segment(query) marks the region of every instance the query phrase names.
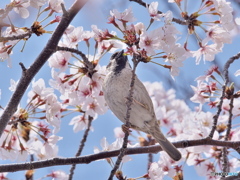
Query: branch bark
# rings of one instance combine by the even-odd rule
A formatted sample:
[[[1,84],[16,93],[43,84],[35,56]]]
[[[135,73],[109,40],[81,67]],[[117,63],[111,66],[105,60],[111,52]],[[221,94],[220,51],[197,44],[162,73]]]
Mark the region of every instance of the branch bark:
[[[239,53],[234,56],[233,56],[225,63],[223,72],[224,72],[225,83],[224,84],[222,88],[222,93],[221,95],[219,104],[217,105],[217,109],[218,109],[216,114],[213,116],[214,122],[213,120],[213,125],[211,131],[209,135],[210,138],[212,138],[216,129],[218,120],[219,117],[222,109],[223,100],[225,96],[225,91],[227,86],[229,82],[229,68],[232,63],[236,60],[240,58],[240,53]]]
[[[76,154],[75,153],[75,157],[79,157],[81,154],[87,140],[88,135],[91,128],[92,120],[93,122],[93,117],[89,116],[88,121],[89,119],[88,124],[88,125],[87,129],[86,129],[82,139],[78,150]],[[68,180],[72,180],[73,179],[74,171],[76,168],[76,164],[72,164],[70,171]]]
[[[48,59],[56,50],[57,45],[63,34],[65,30],[71,22],[76,15],[81,9],[87,1],[88,0],[76,0],[68,11],[64,13],[61,21],[57,27],[53,34],[42,51],[31,66],[23,73],[21,78],[17,86],[16,90],[13,94],[2,115],[0,119],[0,136],[1,136],[8,122],[12,115],[16,112],[18,104],[22,98],[22,97],[31,81],[37,73],[42,67]]]
[[[70,158],[55,158],[41,161],[24,163],[20,163],[1,165],[0,168],[0,172],[12,172],[26,170],[35,169],[54,166],[61,165],[82,164],[88,164],[94,161],[118,156],[120,152],[120,150],[116,150],[114,151],[108,151],[90,155],[86,156]],[[222,141],[214,140],[210,138],[205,138],[203,139],[174,142],[173,145],[177,148],[183,148],[195,146],[205,145],[218,146],[232,148],[236,150],[240,153],[239,149],[240,145],[240,141]],[[142,154],[151,153],[157,153],[162,150],[160,146],[158,145],[153,145],[155,146],[150,146],[134,148],[127,148],[125,154],[126,155]]]

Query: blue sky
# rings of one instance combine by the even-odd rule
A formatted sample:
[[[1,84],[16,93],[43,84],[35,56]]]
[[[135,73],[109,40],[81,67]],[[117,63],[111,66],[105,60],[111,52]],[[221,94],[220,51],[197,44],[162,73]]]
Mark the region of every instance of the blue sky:
[[[132,7],[137,21],[149,22],[147,10],[133,2],[129,3],[127,0],[121,1],[122,0],[112,1],[111,0],[93,1],[93,0],[88,2],[86,6],[80,11],[71,24],[75,26],[83,26],[85,30],[91,30],[91,25],[95,24],[101,29],[112,28],[112,26],[106,23],[109,12],[110,9],[115,8],[121,11],[130,6]],[[7,89],[10,85],[10,79],[18,80],[21,75],[21,70],[18,63],[23,62],[27,68],[35,59],[51,35],[45,35],[41,37],[37,37],[33,36],[27,43],[22,54],[20,51],[22,44],[17,45],[11,58],[13,62],[13,68],[6,68],[6,62],[0,63],[0,71],[2,72],[2,76],[0,76],[0,88],[2,92],[0,103],[3,106],[5,106],[12,93]],[[177,86],[182,84],[186,87],[190,88],[190,85],[197,85],[193,80],[197,77],[203,74],[212,64],[207,61],[205,65],[202,61],[197,67],[194,59],[189,59],[185,61],[185,66],[181,70],[179,77],[176,77],[175,81],[168,77],[169,76],[168,70],[162,68],[153,64],[143,64],[139,65],[137,72],[138,77],[143,81],[160,81],[166,84],[166,89],[171,88],[167,82],[163,75],[170,81]],[[108,142],[111,143],[115,140],[113,129],[122,125],[122,124],[109,110],[105,115],[99,116],[99,118],[93,122],[94,131],[90,133],[82,155],[88,155],[93,153],[93,147],[96,146],[100,147],[100,141],[103,137],[107,137]],[[73,157],[75,154],[82,137],[83,131],[76,133],[72,132],[72,126],[68,126],[71,116],[62,120],[62,129],[57,135],[62,136],[63,140],[58,143],[59,147],[59,155],[62,157]],[[77,165],[77,170],[76,168],[74,179],[107,179],[111,170],[110,165],[105,161],[97,161],[86,165]],[[146,172],[147,164],[147,154],[131,156],[134,160],[123,165],[123,173],[129,177],[137,177],[142,175]],[[238,53],[239,49],[235,44],[239,44],[240,40],[239,37],[235,37],[233,43],[224,47],[223,52],[216,57],[222,67],[229,57]],[[58,167],[53,167],[36,170],[36,174],[34,179],[39,179],[43,174],[49,173],[53,170],[63,170],[68,173],[71,166],[60,166]],[[43,78],[49,80],[51,73],[47,63],[34,79]],[[184,173],[186,179],[192,179],[192,177],[197,180],[205,179],[204,178],[198,177],[192,167],[185,169]],[[19,21],[16,26],[29,26],[35,18],[33,14],[30,19]],[[166,7],[165,4],[160,4],[159,10],[166,12],[169,7],[176,9],[176,6],[172,4]],[[24,179],[22,173],[14,173],[8,177],[12,179]],[[100,62],[101,65],[106,65],[110,55],[106,55]],[[237,63],[230,69],[233,73],[240,67],[239,63]],[[21,106],[26,104],[26,94],[21,102]],[[159,157],[159,154],[154,155],[154,160],[157,161]],[[68,7],[74,0],[69,0],[66,6]],[[185,33],[187,30],[181,27],[181,32]],[[175,13],[175,17],[179,18],[179,14]],[[179,92],[178,98],[183,98]],[[194,41],[191,46],[195,46]],[[5,161],[2,163],[11,163]]]

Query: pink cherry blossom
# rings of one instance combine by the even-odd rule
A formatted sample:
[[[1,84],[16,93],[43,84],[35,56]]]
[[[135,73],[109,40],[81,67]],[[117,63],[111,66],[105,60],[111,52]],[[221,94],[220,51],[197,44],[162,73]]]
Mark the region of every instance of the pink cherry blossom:
[[[150,167],[148,171],[148,173],[149,177],[153,180],[162,180],[164,176],[164,172],[160,165],[158,164],[160,163],[154,162],[153,162]]]
[[[179,73],[179,67],[181,67],[183,66],[183,62],[189,55],[185,49],[179,44],[175,44],[171,46],[164,46],[164,50],[167,55],[165,62],[169,62],[171,66],[171,75],[173,76],[177,76]]]
[[[232,40],[231,36],[229,32],[223,29],[223,28],[216,25],[214,26],[213,26],[208,30],[208,34],[207,34],[210,39],[211,39],[216,43],[229,43],[229,45],[232,41]]]
[[[38,8],[44,5],[45,3],[46,5],[47,0],[30,0],[30,5],[35,8]]]
[[[7,175],[9,173],[4,172],[6,173],[0,173],[0,180],[8,180]]]
[[[19,14],[22,18],[28,18],[29,16],[29,10],[28,12],[27,8],[30,4],[29,0],[11,0],[11,4],[14,8],[14,11]]]
[[[160,19],[163,15],[158,13],[158,2],[151,2],[149,6],[147,6],[148,11],[151,17],[155,20],[159,21]]]
[[[12,79],[10,81],[10,85],[9,90],[13,92],[16,90],[17,85],[19,81],[19,79],[17,82]]]
[[[106,112],[106,108],[105,108],[101,106],[100,105],[96,99],[91,98],[87,98],[85,102],[83,102],[82,109],[82,110],[86,112],[87,115],[91,116],[97,118],[95,117],[99,114],[100,115],[105,113]]]
[[[149,55],[154,55],[156,54],[155,50],[159,49],[161,45],[161,38],[163,34],[162,30],[160,29],[162,28],[157,28],[159,29],[156,29],[148,33],[149,32],[144,31],[140,36],[140,38],[139,47],[146,50]]]
[[[196,57],[196,64],[198,65],[200,62],[203,57],[203,59],[204,63],[206,61],[213,61],[215,57],[215,53],[216,54],[220,52],[220,48],[217,44],[213,44],[207,45],[208,44],[207,39],[206,39],[202,41],[202,45],[201,46],[197,51],[193,52],[191,53],[193,53],[193,57]]]
[[[63,171],[61,170],[56,170],[58,171],[53,171],[52,173],[47,175],[47,177],[52,177],[52,179],[57,180],[65,180],[69,178],[69,175]]]
[[[132,9],[130,8],[126,9],[125,10],[125,11],[121,13],[122,12],[120,12],[116,9],[114,9],[110,11],[110,15],[121,21],[126,22],[131,22],[135,21],[135,17],[133,15]]]
[[[85,129],[88,127],[89,120],[88,122],[88,117],[87,117],[84,115],[79,115],[77,116],[76,116],[73,118],[72,119],[69,124],[69,125],[73,125],[73,130],[75,133]]]
[[[234,73],[235,76],[239,76],[240,74],[240,69],[238,70]]]
[[[116,138],[124,138],[125,134],[122,130],[122,128],[121,127],[117,127],[115,128],[114,129],[114,133]]]
[[[220,14],[220,18],[221,24],[225,30],[226,29],[227,31],[231,31],[234,27],[233,14],[232,16],[233,9],[230,4],[232,3],[225,1],[227,0],[212,0],[216,9],[216,11]]]
[[[61,4],[64,4],[64,1],[62,0],[50,0],[48,1],[49,5],[49,8],[53,11],[58,13],[62,13],[62,9]]]
[[[191,88],[192,88],[194,92],[194,96],[190,98],[191,101],[197,103],[201,104],[200,105],[200,111],[202,107],[202,106],[205,102],[209,102],[209,98],[203,95],[205,94],[202,93],[202,89],[198,87],[191,86]]]
[[[69,33],[64,34],[63,39],[64,44],[65,44],[69,47],[75,48],[79,42],[83,40],[82,36],[84,31],[83,32],[83,27],[77,27],[75,28]]]
[[[69,61],[71,57],[71,53],[67,52],[61,52],[59,51],[55,53],[49,58],[48,63],[49,61],[49,66],[53,68],[56,68],[60,70],[60,72],[62,72],[66,70],[68,66],[68,61]]]

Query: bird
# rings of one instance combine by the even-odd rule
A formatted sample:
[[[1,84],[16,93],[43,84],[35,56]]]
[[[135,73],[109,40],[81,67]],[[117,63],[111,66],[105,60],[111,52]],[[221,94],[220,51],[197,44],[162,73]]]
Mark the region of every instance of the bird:
[[[154,137],[156,141],[160,144],[161,148],[175,161],[179,161],[182,157],[180,152],[178,150],[163,134],[160,129],[159,124],[156,118],[152,101],[145,87],[141,81],[135,75],[135,80],[133,92],[129,123],[130,123],[130,128],[147,133]],[[132,69],[128,61],[127,55],[124,54],[124,50],[116,52],[111,56],[110,61],[106,68],[107,69],[107,73],[104,79],[103,86],[103,91],[104,97],[108,106],[115,116],[125,124],[126,122],[125,118],[127,110],[126,102],[128,97],[132,75]]]

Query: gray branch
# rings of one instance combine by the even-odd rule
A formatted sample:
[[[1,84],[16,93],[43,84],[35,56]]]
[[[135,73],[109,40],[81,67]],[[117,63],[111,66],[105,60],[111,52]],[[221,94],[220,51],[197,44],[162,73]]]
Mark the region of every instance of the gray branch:
[[[61,165],[82,164],[88,164],[94,161],[118,156],[120,152],[120,150],[117,150],[113,151],[107,151],[96,154],[94,154],[86,156],[70,158],[55,158],[41,161],[24,163],[18,163],[2,165],[0,167],[0,172],[13,172],[25,170],[36,169],[54,166]],[[174,142],[173,145],[177,148],[183,148],[195,146],[206,145],[216,146],[227,147],[232,148],[236,150],[240,145],[240,141],[222,141],[214,140],[210,138],[205,138],[203,139]],[[155,146],[150,146],[134,148],[127,148],[125,152],[125,155],[143,154],[153,153],[157,153],[162,150],[160,146],[158,145],[153,145]]]

